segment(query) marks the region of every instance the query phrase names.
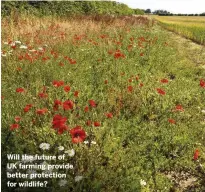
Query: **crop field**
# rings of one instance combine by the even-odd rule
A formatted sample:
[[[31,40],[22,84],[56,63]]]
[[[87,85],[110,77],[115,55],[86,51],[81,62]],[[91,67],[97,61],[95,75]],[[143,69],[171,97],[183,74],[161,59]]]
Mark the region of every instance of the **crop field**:
[[[205,17],[203,16],[161,16],[154,16],[154,18],[158,20],[162,26],[168,29],[178,33],[178,34],[183,35],[183,36],[195,41],[196,42],[201,44],[205,44]]]
[[[157,23],[145,17],[122,17],[94,16],[75,17],[67,20],[51,18],[21,17],[14,19],[3,18],[2,23],[1,81],[2,117],[2,192],[19,191],[24,192],[42,192],[46,191],[59,192],[168,192],[172,191],[183,192],[193,191],[198,192],[205,191],[205,78],[204,59],[199,66],[185,55],[187,49],[179,48],[177,43],[170,37],[168,32],[160,27]],[[8,162],[7,154],[12,154],[66,155],[64,161],[56,160],[55,164],[69,164],[69,169],[45,169],[21,170],[29,175],[35,173],[66,173],[67,178],[50,178],[46,187],[36,188],[8,187],[6,173],[13,173],[17,170],[9,170],[6,166]],[[198,42],[204,43],[203,21],[186,22],[175,17],[160,17],[159,20],[174,30],[182,30],[184,35],[189,35]],[[52,160],[44,160],[41,164],[52,164]],[[13,178],[12,181],[19,182],[23,178]],[[27,164],[30,162],[18,161],[19,164]],[[29,160],[34,164],[40,162],[36,160]],[[194,54],[193,58],[198,58],[198,54]],[[183,54],[178,50],[184,50]]]

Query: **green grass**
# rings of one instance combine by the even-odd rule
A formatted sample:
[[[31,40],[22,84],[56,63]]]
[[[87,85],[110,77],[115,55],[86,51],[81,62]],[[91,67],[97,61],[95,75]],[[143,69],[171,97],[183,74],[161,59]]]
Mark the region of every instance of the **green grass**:
[[[180,180],[171,181],[167,176],[167,172],[180,173],[182,170],[198,180],[194,183],[195,191],[202,191],[204,187],[204,168],[199,165],[204,165],[205,159],[204,126],[205,94],[205,89],[199,85],[201,79],[204,79],[205,71],[196,66],[189,60],[178,53],[177,46],[163,30],[157,26],[147,25],[147,20],[142,18],[140,24],[134,24],[122,19],[115,20],[109,25],[102,21],[86,20],[76,20],[63,22],[53,21],[52,27],[50,21],[43,22],[36,33],[33,28],[28,34],[30,28],[28,23],[24,23],[24,31],[20,34],[17,26],[11,30],[10,25],[5,22],[2,38],[3,42],[19,40],[24,44],[38,51],[34,53],[21,49],[18,44],[10,56],[8,52],[12,49],[10,45],[1,44],[6,57],[2,57],[2,151],[3,174],[7,173],[5,167],[7,162],[6,153],[59,155],[65,152],[57,150],[59,146],[63,146],[65,150],[74,149],[76,153],[74,157],[66,156],[65,162],[73,164],[74,169],[67,171],[67,184],[63,188],[58,185],[59,179],[48,179],[48,186],[54,191],[106,191],[111,192],[120,191],[127,192],[146,191],[151,192],[156,190],[166,192],[174,188],[180,190],[179,184]],[[86,131],[86,139],[90,144],[78,143],[73,143],[69,130],[60,135],[52,126],[52,121],[55,114],[59,114],[67,118],[66,125],[71,129],[79,125]],[[64,110],[60,105],[58,112],[53,109],[55,99],[63,101],[72,100],[74,104],[73,110]],[[65,92],[63,86],[56,87],[51,83],[55,80],[62,81],[71,87],[70,92]],[[11,131],[9,126],[14,123],[15,116],[20,116],[19,128]],[[48,151],[44,151],[38,147],[42,143],[48,143],[52,146]],[[43,86],[46,87],[47,98],[39,98],[38,94],[43,92]],[[36,110],[45,108],[49,111],[43,115],[36,114]],[[193,158],[196,148],[200,153],[199,159],[195,162]],[[33,105],[29,112],[25,113],[23,109],[28,103]],[[116,50],[120,50],[125,56],[115,59]],[[3,182],[5,192],[13,190],[6,187],[7,180],[5,175]],[[92,108],[89,104],[89,100],[94,100],[98,107]],[[33,189],[29,188],[22,191],[46,191],[46,189]],[[80,182],[75,182],[74,178],[79,175],[84,176]],[[71,64],[64,56],[74,59],[77,64]],[[15,92],[18,87],[24,88],[26,92],[20,93]],[[176,111],[176,105],[182,105],[183,111]],[[166,94],[161,96],[156,89],[162,89]],[[112,113],[113,118],[107,118],[106,113]],[[100,122],[100,127],[95,127],[93,122]],[[140,185],[140,180],[146,181],[146,186]],[[169,83],[161,83],[161,79],[167,79]],[[85,123],[89,120],[93,123],[90,127]],[[41,52],[37,49],[44,46],[45,51]],[[89,112],[84,112],[85,106],[89,106]],[[177,123],[171,124],[168,119],[172,119]],[[74,95],[75,90],[79,92],[78,97]],[[62,160],[55,163],[62,164]],[[97,144],[91,144],[93,140]],[[21,179],[14,179],[18,182]]]

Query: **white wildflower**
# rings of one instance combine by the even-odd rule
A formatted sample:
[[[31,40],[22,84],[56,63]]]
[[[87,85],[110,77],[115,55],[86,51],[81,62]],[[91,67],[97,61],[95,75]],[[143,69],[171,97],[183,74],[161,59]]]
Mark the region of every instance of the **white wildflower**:
[[[68,183],[67,182],[66,180],[60,180],[58,184],[59,184],[59,186],[63,187],[64,186]]]
[[[91,141],[91,144],[96,144],[96,141]]]
[[[64,152],[68,154],[68,156],[73,157],[75,154],[75,150],[74,149],[70,149],[72,150],[68,150]]]
[[[35,52],[36,50],[35,49],[31,49],[31,50],[28,51],[30,52]]]
[[[58,149],[58,150],[63,151],[64,149],[64,147],[63,146],[59,146]]]
[[[145,181],[141,179],[140,182],[141,187],[142,186],[146,186],[146,182]]]
[[[21,44],[20,49],[27,49],[28,47],[24,45],[22,45]]]
[[[8,45],[8,42],[5,42],[2,44],[7,45]]]
[[[203,113],[205,113],[205,110],[200,111]]]
[[[19,40],[15,41],[15,44],[21,44],[21,41],[17,41]]]
[[[88,144],[90,142],[88,141],[84,141],[84,144]]]
[[[38,50],[43,51],[43,48],[41,47],[39,47]]]
[[[76,176],[75,178],[75,182],[78,182],[83,179],[83,176]]]
[[[43,150],[48,150],[50,148],[50,144],[46,143],[42,143],[38,146]]]

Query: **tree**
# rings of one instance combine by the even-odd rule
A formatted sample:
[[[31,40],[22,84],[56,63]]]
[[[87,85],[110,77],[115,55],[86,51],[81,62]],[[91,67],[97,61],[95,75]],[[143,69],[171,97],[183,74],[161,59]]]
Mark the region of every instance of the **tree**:
[[[146,9],[145,12],[146,13],[150,14],[151,13],[151,9]]]

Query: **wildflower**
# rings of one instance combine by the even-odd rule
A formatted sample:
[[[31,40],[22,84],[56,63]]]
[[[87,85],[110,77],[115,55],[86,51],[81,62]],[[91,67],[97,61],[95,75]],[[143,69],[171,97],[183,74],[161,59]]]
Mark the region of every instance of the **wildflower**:
[[[15,118],[15,122],[19,122],[21,119],[21,117],[17,116]]]
[[[132,86],[128,86],[128,88],[127,86],[128,92],[132,92],[133,91],[133,87]]]
[[[167,93],[165,91],[160,88],[158,88],[156,89],[159,94],[161,95],[165,95]]]
[[[123,58],[126,56],[124,54],[119,51],[121,50],[117,50],[114,55],[115,60],[116,59]]]
[[[32,104],[27,104],[24,109],[24,112],[28,112],[32,106]]]
[[[89,103],[91,107],[96,107],[96,104],[94,100],[89,100]]]
[[[55,100],[54,103],[54,108],[52,109],[57,110],[59,109],[59,105],[62,105],[62,102],[59,100]]]
[[[63,153],[67,153],[69,155],[67,156],[73,157],[75,154],[75,150],[73,149],[69,150],[68,150]]]
[[[72,137],[72,142],[75,143],[79,143],[84,141],[86,137],[86,133],[85,132],[81,127],[82,126],[76,126],[76,127],[70,130],[70,133]]]
[[[48,94],[44,93],[40,93],[37,95],[41,98],[47,98],[48,96]]]
[[[197,148],[194,153],[194,155],[193,159],[196,160],[199,158],[199,150]]]
[[[24,88],[18,88],[17,87],[16,92],[20,93],[25,92]]]
[[[169,123],[174,124],[177,122],[173,119],[168,119]]]
[[[48,112],[48,109],[46,108],[42,108],[44,109],[37,109],[36,112],[37,114],[42,115]]]
[[[142,51],[140,54],[141,57],[145,55],[144,54]]]
[[[101,125],[100,122],[96,121],[95,120],[94,125],[95,127],[99,127]]]
[[[146,186],[146,182],[145,181],[141,179],[140,182],[141,187],[142,186]]]
[[[108,84],[108,80],[105,80],[104,83],[107,84]]]
[[[203,88],[205,88],[205,82],[202,78],[200,81],[200,86]]]
[[[176,105],[175,109],[173,110],[175,111],[179,111],[183,112],[184,110],[182,106],[180,105]]]
[[[69,92],[70,91],[70,87],[71,86],[68,85],[64,86],[64,90],[65,92]]]
[[[62,179],[58,182],[58,183],[60,187],[62,187],[66,185],[67,183],[67,181]]]
[[[20,49],[27,49],[28,47],[24,45],[22,45],[21,44]]]
[[[64,102],[63,103],[63,109],[65,110],[69,110],[73,109],[74,104],[73,101],[69,100],[68,100]]]
[[[90,143],[95,145],[96,143],[96,141],[90,141],[92,142]]]
[[[91,126],[92,123],[91,120],[88,120],[86,123],[87,126]]]
[[[84,140],[84,144],[88,144],[90,142],[86,140],[85,142]]]
[[[39,149],[40,148],[43,150],[49,150],[50,146],[50,144],[48,143],[42,143],[39,145]]]
[[[107,113],[105,114],[107,118],[112,118],[113,116],[113,114],[111,113]]]
[[[56,114],[53,118],[52,124],[54,129],[55,129],[57,130],[59,134],[61,134],[65,131],[68,130],[68,126],[66,125],[65,124],[67,120],[67,118],[65,117],[60,116],[62,115]]]
[[[142,83],[140,83],[139,86],[142,87],[145,85]]]
[[[89,111],[89,107],[87,105],[84,109],[85,112],[88,112]]]
[[[168,83],[169,82],[168,79],[161,79],[160,82],[163,83]]]
[[[55,87],[59,87],[64,85],[64,82],[62,81],[58,81],[54,80],[52,83]]]
[[[16,44],[21,44],[21,41],[17,41],[19,40],[13,42]]]
[[[19,128],[19,124],[13,124],[10,126],[10,130],[18,129]]]
[[[83,179],[83,176],[76,176],[75,178],[75,182],[78,182]]]
[[[75,97],[78,97],[79,92],[77,91],[75,91],[74,94]]]
[[[59,151],[63,151],[64,149],[64,147],[63,146],[59,146],[58,149]]]

